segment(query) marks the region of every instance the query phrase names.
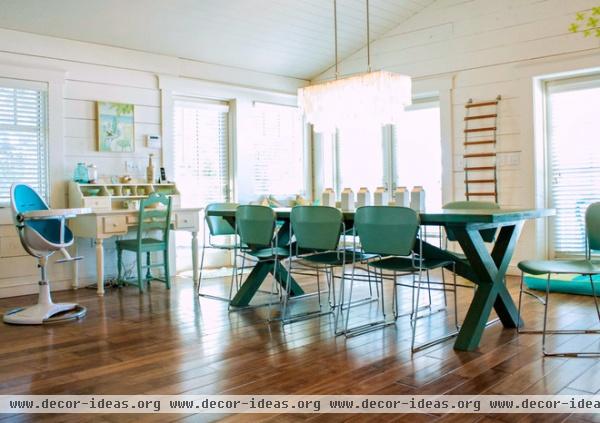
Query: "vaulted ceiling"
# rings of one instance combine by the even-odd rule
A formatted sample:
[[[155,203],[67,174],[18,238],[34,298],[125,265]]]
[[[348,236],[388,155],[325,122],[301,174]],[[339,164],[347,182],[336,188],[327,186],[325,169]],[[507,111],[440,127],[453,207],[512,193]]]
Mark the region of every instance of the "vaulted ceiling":
[[[0,27],[62,38],[125,48],[304,79],[311,79],[334,64],[333,0],[58,0],[0,0]],[[339,59],[350,56],[366,44],[366,27],[365,0],[337,0]],[[436,0],[370,0],[371,38],[375,40]]]

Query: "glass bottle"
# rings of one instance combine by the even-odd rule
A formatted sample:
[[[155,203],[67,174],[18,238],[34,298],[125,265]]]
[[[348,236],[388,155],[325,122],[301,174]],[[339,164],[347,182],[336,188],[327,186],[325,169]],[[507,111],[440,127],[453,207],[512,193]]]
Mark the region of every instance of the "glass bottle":
[[[87,169],[85,163],[81,162],[80,162],[76,165],[73,178],[74,182],[81,183],[88,183],[88,174]]]

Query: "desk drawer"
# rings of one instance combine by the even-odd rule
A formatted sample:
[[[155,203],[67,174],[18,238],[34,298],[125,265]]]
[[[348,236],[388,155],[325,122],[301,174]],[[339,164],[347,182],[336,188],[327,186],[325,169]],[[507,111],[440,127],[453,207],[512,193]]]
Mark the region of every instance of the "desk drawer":
[[[90,208],[94,210],[110,210],[111,208],[110,198],[106,197],[89,197],[83,199],[83,207]]]
[[[136,225],[138,221],[138,215],[136,214],[134,215],[127,215],[126,218],[127,224],[132,225]]]
[[[178,229],[194,228],[196,225],[196,214],[193,212],[177,212],[175,215],[175,227]]]
[[[104,233],[123,233],[127,232],[127,225],[126,216],[112,216],[108,217],[103,217],[102,227]]]

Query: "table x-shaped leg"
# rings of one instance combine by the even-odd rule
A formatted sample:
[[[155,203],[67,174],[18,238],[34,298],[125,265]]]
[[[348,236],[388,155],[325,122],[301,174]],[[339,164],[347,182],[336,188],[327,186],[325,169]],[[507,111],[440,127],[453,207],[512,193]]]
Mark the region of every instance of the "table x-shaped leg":
[[[504,327],[515,328],[519,323],[519,317],[517,309],[504,283],[504,278],[524,222],[520,221],[502,225],[491,254],[487,250],[479,231],[483,225],[451,225],[457,239],[461,246],[477,279],[478,287],[456,340],[454,348],[459,350],[472,351],[478,347],[490,313],[493,306]]]

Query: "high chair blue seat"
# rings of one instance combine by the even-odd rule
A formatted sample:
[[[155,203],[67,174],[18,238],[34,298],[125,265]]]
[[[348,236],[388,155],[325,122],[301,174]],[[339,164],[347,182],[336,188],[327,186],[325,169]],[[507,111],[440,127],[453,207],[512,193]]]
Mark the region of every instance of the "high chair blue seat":
[[[89,212],[89,209],[51,209],[32,187],[25,184],[13,184],[11,188],[11,206],[15,223],[23,248],[32,256],[38,259],[41,276],[39,283],[39,292],[38,303],[34,306],[12,310],[5,314],[3,318],[4,322],[15,324],[39,324],[79,318],[85,315],[86,309],[74,303],[53,303],[51,297],[49,283],[46,277],[46,267],[49,257],[59,250],[66,258],[56,262],[63,262],[77,260],[82,257],[72,258],[66,250],[74,241],[73,234],[65,224],[66,220],[82,213]]]

